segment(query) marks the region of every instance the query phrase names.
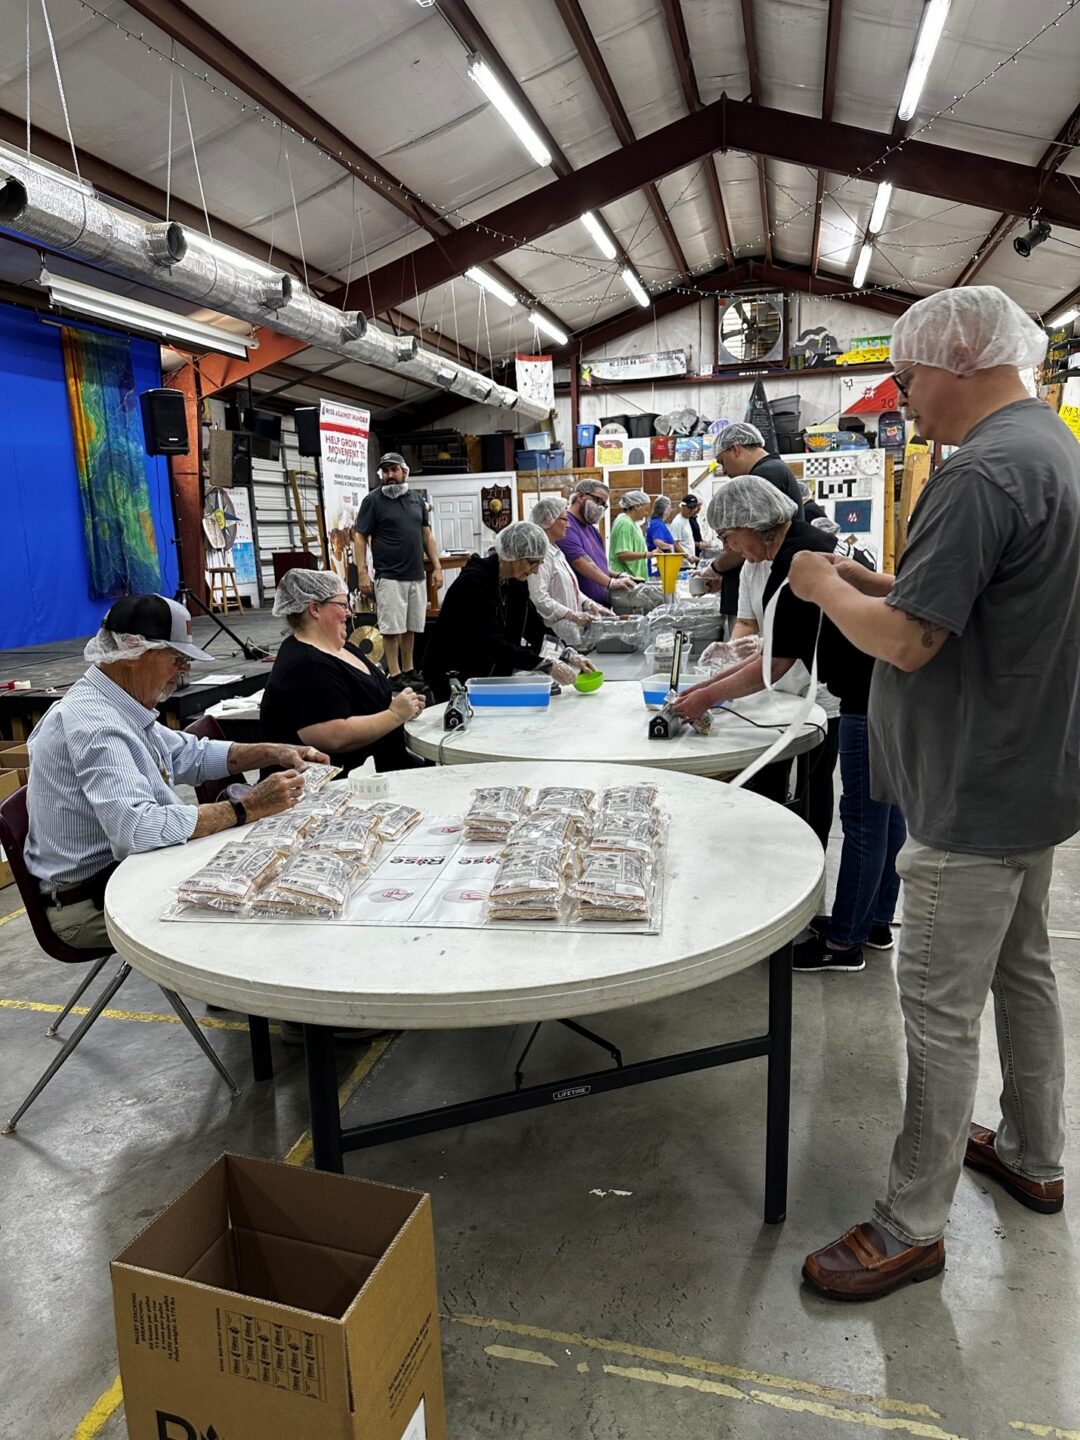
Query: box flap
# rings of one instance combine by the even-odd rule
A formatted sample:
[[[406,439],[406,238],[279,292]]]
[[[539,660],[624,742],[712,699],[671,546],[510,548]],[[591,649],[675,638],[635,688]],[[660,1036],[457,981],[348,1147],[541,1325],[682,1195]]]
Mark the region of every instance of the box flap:
[[[226,1199],[227,1157],[222,1157],[160,1213],[115,1257],[114,1264],[150,1269],[172,1276],[183,1276],[207,1253],[228,1229],[229,1220]]]
[[[376,1259],[325,1246],[244,1230],[234,1232],[240,1287],[244,1294],[336,1319],[340,1318],[352,1303],[375,1267]]]

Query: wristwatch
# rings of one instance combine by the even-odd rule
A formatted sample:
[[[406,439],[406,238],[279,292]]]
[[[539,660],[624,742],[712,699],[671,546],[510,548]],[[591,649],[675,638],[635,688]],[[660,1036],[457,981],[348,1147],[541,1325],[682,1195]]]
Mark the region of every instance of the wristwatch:
[[[227,803],[232,807],[235,817],[236,826],[244,826],[248,821],[248,816],[243,802],[235,799],[230,798]]]

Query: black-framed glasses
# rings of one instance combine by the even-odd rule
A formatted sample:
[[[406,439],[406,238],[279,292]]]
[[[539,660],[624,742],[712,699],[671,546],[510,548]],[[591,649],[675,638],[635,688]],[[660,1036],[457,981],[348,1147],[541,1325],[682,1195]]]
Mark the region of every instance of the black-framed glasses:
[[[909,385],[903,377],[910,375],[916,367],[914,364],[901,371],[893,374],[892,378],[900,395],[906,399],[909,397]]]
[[[350,605],[345,601],[329,599],[321,603],[333,606],[340,609],[346,613],[350,613]]]

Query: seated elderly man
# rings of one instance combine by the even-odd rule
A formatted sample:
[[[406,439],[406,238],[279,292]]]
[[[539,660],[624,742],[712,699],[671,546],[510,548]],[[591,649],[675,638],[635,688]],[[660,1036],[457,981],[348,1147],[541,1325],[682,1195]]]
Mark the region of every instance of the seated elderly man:
[[[580,641],[579,629],[596,616],[611,616],[613,611],[583,594],[574,571],[559,547],[559,542],[565,538],[568,526],[566,503],[560,498],[540,499],[530,512],[530,522],[544,531],[548,545],[538,570],[526,576],[530,599],[541,619],[565,644],[574,645]]]
[[[155,706],[174,692],[180,675],[194,659],[215,659],[192,643],[190,615],[182,606],[159,595],[128,596],[114,604],[83,653],[92,666],[43,717],[30,736],[29,827],[24,860],[42,890],[50,926],[67,945],[92,948],[108,944],[103,909],[106,881],[124,857],[212,834],[291,808],[302,795],[305,761],[327,761],[316,748],[273,744],[228,744],[173,731],[158,722]],[[173,787],[178,783],[196,785],[268,765],[291,767],[257,784],[243,799],[200,805],[183,802]]]

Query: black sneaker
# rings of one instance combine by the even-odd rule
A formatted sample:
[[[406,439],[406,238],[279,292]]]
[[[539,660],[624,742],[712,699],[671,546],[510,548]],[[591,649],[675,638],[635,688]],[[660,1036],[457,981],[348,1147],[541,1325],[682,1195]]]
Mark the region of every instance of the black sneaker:
[[[863,943],[870,948],[876,950],[887,950],[892,948],[894,944],[894,936],[892,926],[884,923],[876,923],[872,925],[866,940]]]
[[[841,950],[830,950],[826,944],[823,936],[817,936],[812,940],[795,946],[793,952],[793,971],[803,973],[816,973],[826,971],[854,973],[861,971],[865,968],[862,946],[858,945]]]

